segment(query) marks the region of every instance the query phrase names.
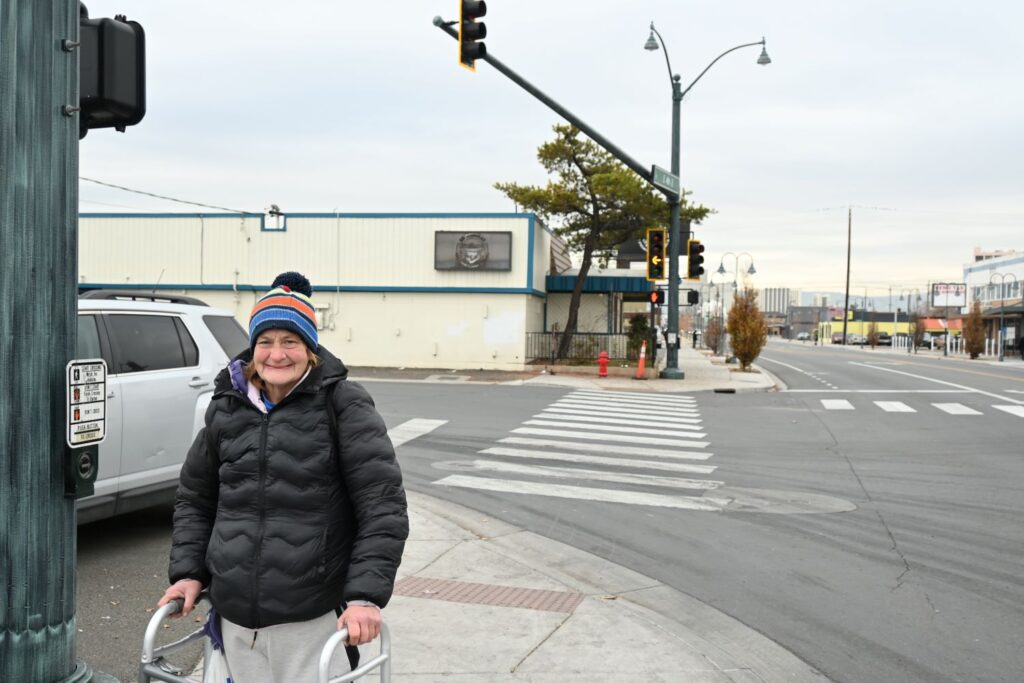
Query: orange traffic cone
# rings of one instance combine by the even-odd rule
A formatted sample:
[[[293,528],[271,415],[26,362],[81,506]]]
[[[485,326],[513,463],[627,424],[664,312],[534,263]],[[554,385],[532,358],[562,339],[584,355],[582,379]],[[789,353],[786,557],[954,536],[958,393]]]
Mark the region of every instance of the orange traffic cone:
[[[642,341],[636,375],[634,379],[642,380],[646,379],[645,373],[646,341]]]

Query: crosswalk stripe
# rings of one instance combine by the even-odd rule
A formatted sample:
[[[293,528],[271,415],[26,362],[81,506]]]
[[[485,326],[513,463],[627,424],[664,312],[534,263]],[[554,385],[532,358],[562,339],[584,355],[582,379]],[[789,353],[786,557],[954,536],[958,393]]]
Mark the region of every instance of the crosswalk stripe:
[[[946,413],[952,415],[981,415],[982,413],[959,403],[932,403],[933,406]]]
[[[529,465],[488,460],[474,460],[471,464],[474,469],[482,471],[508,473],[521,475],[567,479],[584,479],[588,480],[676,489],[714,490],[725,483],[720,481],[628,473],[619,473],[602,470],[580,469],[568,467]]]
[[[497,447],[493,447],[479,451],[484,455],[501,455],[510,457],[548,460],[595,465],[605,465],[615,467],[636,467],[661,471],[680,472],[695,474],[711,474],[717,466],[674,462],[637,460],[580,454]]]
[[[696,404],[696,399],[689,397],[674,397],[661,395],[655,396],[639,396],[636,394],[632,394],[617,392],[606,392],[576,391],[566,396],[584,397],[602,399],[612,399],[625,402],[634,402],[643,405],[684,405],[691,406]]]
[[[664,439],[638,435],[600,434],[551,429],[540,429],[533,427],[522,427],[512,430],[513,433],[564,437],[589,440],[599,440],[652,445],[673,446],[684,448],[702,448],[707,446],[710,442],[678,439]]]
[[[821,402],[824,408],[828,410],[854,410],[853,405],[848,401],[840,399],[822,399]]]
[[[1014,405],[993,405],[992,407],[997,409],[1019,417],[1024,417],[1024,406]]]
[[[653,429],[612,425],[581,423],[575,423],[564,420],[544,420],[530,419],[522,424],[537,426],[593,430],[601,432],[614,432],[626,434],[635,434],[657,436],[667,436],[675,434],[689,438],[702,438],[707,435],[702,432],[681,432],[675,429],[665,428]]]
[[[702,429],[699,425],[668,422],[661,420],[637,418],[629,419],[624,419],[600,416],[571,415],[549,412],[545,412],[533,416],[537,419],[541,419],[576,422],[634,426],[657,427],[667,430],[680,431],[693,431]]]
[[[884,411],[889,412],[893,412],[914,413],[916,410],[902,402],[896,401],[874,401],[875,404]]]
[[[710,458],[713,454],[708,451],[686,451],[629,446],[617,444],[605,444],[583,443],[550,439],[539,439],[535,438],[510,436],[500,439],[498,443],[556,448],[594,453],[611,453],[619,455],[634,455],[650,457],[677,458],[703,460]]]
[[[698,417],[673,417],[658,415],[651,415],[644,413],[623,413],[619,411],[591,410],[567,408],[563,408],[555,406],[550,406],[544,409],[545,412],[572,415],[581,415],[603,417],[628,417],[650,421],[683,424],[698,424],[703,421]]]
[[[407,421],[387,431],[392,444],[396,448],[401,445],[430,432],[447,423],[447,420],[439,420],[419,418],[415,418]]]
[[[668,408],[654,407],[644,408],[637,406],[624,406],[615,403],[582,401],[578,399],[563,399],[551,405],[569,407],[614,410],[635,414],[658,414],[670,416],[695,416],[699,414],[699,410],[687,408]]]
[[[507,480],[459,475],[451,475],[433,483],[438,485],[487,490],[498,492],[541,495],[551,497],[673,508],[704,511],[719,511],[731,501],[723,499],[667,495],[597,488],[538,483],[514,480]]]

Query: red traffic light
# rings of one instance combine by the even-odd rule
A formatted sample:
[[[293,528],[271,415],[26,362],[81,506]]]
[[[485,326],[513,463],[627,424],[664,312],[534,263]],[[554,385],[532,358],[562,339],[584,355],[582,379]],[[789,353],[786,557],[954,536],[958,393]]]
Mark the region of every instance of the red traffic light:
[[[665,303],[665,290],[656,289],[649,292],[649,299],[651,304],[657,305],[661,305]]]

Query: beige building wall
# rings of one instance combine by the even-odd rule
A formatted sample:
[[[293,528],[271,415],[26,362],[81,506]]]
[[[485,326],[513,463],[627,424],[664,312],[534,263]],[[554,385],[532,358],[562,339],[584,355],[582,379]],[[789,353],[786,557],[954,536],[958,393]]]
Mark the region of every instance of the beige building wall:
[[[125,287],[184,293],[233,312],[245,327],[254,301],[266,291],[275,276],[284,270],[302,271],[312,282],[323,344],[350,365],[455,368],[522,369],[525,363],[526,333],[544,330],[545,278],[549,268],[551,236],[532,215],[353,215],[296,214],[287,216],[280,229],[261,217],[176,215],[83,215],[80,220],[80,286]],[[441,230],[464,232],[512,232],[510,271],[434,270],[434,233]]]
[[[577,320],[577,331],[583,333],[608,333],[609,315],[609,294],[587,293],[581,297]],[[568,316],[572,293],[554,293],[548,295],[547,320],[547,330],[551,331],[556,323],[559,331],[564,330]]]

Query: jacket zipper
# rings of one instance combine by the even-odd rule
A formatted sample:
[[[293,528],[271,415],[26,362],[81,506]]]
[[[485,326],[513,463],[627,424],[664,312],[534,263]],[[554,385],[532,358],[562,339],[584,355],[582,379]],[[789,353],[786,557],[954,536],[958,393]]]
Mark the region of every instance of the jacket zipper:
[[[260,519],[256,549],[255,563],[252,578],[252,589],[251,608],[252,620],[254,629],[260,628],[258,599],[259,593],[259,581],[261,554],[266,522],[265,499],[266,460],[269,414],[263,413],[261,431],[259,459],[259,501]]]

